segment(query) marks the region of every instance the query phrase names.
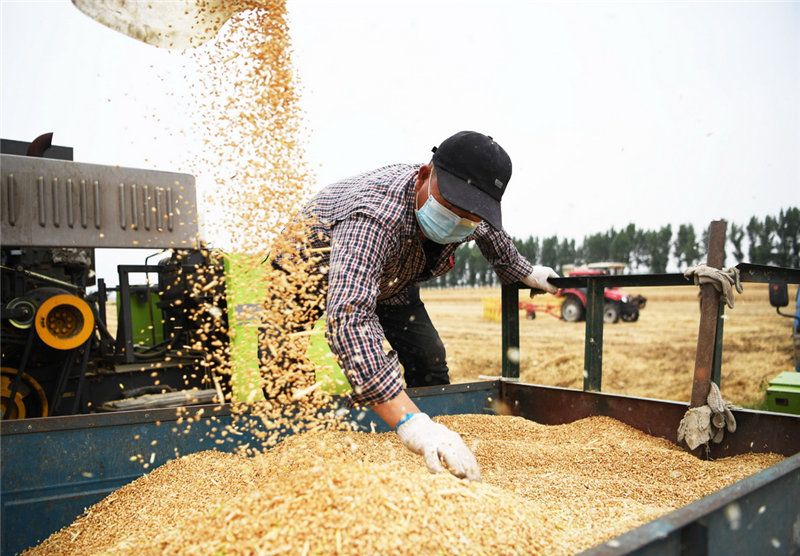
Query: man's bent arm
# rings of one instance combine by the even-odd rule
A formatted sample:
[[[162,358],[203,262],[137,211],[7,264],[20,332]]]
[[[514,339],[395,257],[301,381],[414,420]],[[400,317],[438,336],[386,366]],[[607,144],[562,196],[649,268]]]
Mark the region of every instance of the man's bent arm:
[[[401,393],[387,402],[370,405],[371,409],[389,425],[393,429],[395,429],[400,420],[407,414],[416,413],[420,411],[416,405],[407,394],[404,389]]]

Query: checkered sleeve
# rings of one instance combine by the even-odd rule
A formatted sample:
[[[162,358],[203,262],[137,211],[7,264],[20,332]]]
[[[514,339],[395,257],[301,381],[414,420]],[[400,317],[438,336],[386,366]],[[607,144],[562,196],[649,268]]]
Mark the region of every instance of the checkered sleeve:
[[[339,359],[340,364],[353,388],[350,400],[353,405],[369,405],[389,401],[403,391],[398,359],[393,351],[387,354],[383,349],[384,334],[375,311],[385,254],[391,251],[393,237],[375,217],[364,213],[356,213],[333,225],[331,233],[330,267],[328,279],[327,322],[327,338],[332,351]]]
[[[474,238],[476,243],[484,256],[493,268],[503,284],[509,284],[520,281],[532,272],[533,265],[519,253],[510,236],[503,230],[497,230],[488,225],[480,227]]]

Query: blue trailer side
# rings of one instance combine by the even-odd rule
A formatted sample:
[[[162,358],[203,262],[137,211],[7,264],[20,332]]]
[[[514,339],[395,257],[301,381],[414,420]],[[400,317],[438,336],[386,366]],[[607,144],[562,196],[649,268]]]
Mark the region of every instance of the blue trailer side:
[[[661,556],[695,554],[725,556],[735,554],[800,554],[800,453],[771,467],[635,529],[616,538],[584,552],[584,556],[634,555],[639,556],[657,555]]]
[[[42,541],[52,533],[71,523],[87,508],[124,485],[178,456],[205,450],[233,451],[239,445],[259,446],[261,441],[252,433],[264,428],[258,419],[233,414],[229,405],[196,406],[182,412],[172,409],[120,412],[6,421],[0,422],[0,462],[2,466],[0,485],[0,503],[2,507],[2,554],[15,554]],[[423,392],[409,391],[422,409],[432,415],[467,413],[490,413],[488,400],[499,395],[497,382],[480,383],[428,388]],[[350,413],[360,430],[384,432],[389,429],[370,409]],[[222,430],[234,423],[239,434],[226,436],[224,442],[218,443],[222,437],[210,429]],[[182,415],[195,417],[190,428],[185,422],[177,424]],[[332,397],[332,409],[338,407],[340,399]]]
[[[258,430],[258,422],[232,415],[230,406],[192,407],[191,415],[203,414],[188,427],[177,422],[179,415],[174,408],[4,422],[0,425],[2,436],[2,554],[14,554],[41,541],[79,516],[84,509],[147,472],[142,462],[150,463],[149,470],[179,455],[210,449],[230,451],[240,444],[259,444],[251,430]],[[726,435],[723,444],[711,446],[711,457],[722,457],[750,451],[782,453],[790,458],[774,466],[593,549],[590,554],[678,554],[688,544],[706,554],[723,554],[732,546],[750,553],[759,553],[770,546],[782,553],[800,552],[800,420],[800,416],[743,410],[736,412],[739,428],[735,434]],[[592,415],[611,416],[651,435],[674,440],[677,425],[687,408],[686,404],[657,400],[524,384],[511,381],[490,381],[416,389],[408,391],[422,410],[434,415],[511,413],[546,424],[561,424]],[[383,432],[389,429],[372,411],[350,413],[361,430]],[[239,433],[235,439],[218,445],[219,436],[211,431],[235,422]],[[736,510],[741,527],[732,527],[731,508]]]

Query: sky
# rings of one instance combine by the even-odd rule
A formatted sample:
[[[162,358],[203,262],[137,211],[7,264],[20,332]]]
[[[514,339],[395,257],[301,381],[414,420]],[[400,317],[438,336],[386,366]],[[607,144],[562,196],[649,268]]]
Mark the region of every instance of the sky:
[[[511,155],[514,171],[503,201],[504,226],[511,235],[576,239],[633,223],[644,230],[690,223],[700,232],[717,218],[745,225],[751,216],[765,217],[800,202],[800,2],[651,2],[463,0],[341,1],[287,0],[295,66],[302,87],[300,104],[308,134],[304,154],[317,178],[309,186],[312,191],[338,179],[390,163],[429,161],[431,147],[457,131],[469,129],[491,135]],[[26,141],[53,131],[55,144],[73,147],[76,161],[183,172],[199,138],[187,136],[186,81],[192,79],[181,54],[149,46],[100,25],[63,0],[1,0],[0,137]]]

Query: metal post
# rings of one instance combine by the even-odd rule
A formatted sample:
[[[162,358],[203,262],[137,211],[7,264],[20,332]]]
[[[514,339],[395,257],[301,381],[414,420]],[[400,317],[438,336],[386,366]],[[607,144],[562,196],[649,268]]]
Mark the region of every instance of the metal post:
[[[119,308],[118,319],[118,326],[116,342],[116,347],[117,353],[122,352],[124,363],[132,363],[135,361],[133,349],[132,328],[132,320],[130,308],[130,297],[129,270],[126,264],[118,266],[119,281],[118,294],[121,298],[118,303]]]
[[[517,284],[503,285],[501,289],[501,311],[502,333],[502,377],[519,380],[519,361],[520,357],[519,336],[519,289]]]
[[[604,295],[605,284],[602,280],[589,278],[587,282],[586,334],[585,349],[584,391],[601,391],[602,373],[603,329]]]
[[[720,387],[721,377],[722,351],[723,347],[724,321],[725,302],[718,302],[717,327],[714,345],[714,353],[711,380]]]
[[[717,325],[719,310],[719,294],[712,284],[704,284],[700,286],[701,304],[701,311],[694,373],[690,407],[698,407],[704,405],[710,388],[711,373],[713,364],[715,340],[717,333]],[[726,223],[722,221],[712,221],[709,230],[709,243],[707,261],[707,265],[718,269],[722,267],[724,260],[724,248],[726,233]]]
[[[106,282],[102,277],[97,280],[97,288],[98,316],[103,326],[107,327],[107,317],[106,306],[108,300]]]

